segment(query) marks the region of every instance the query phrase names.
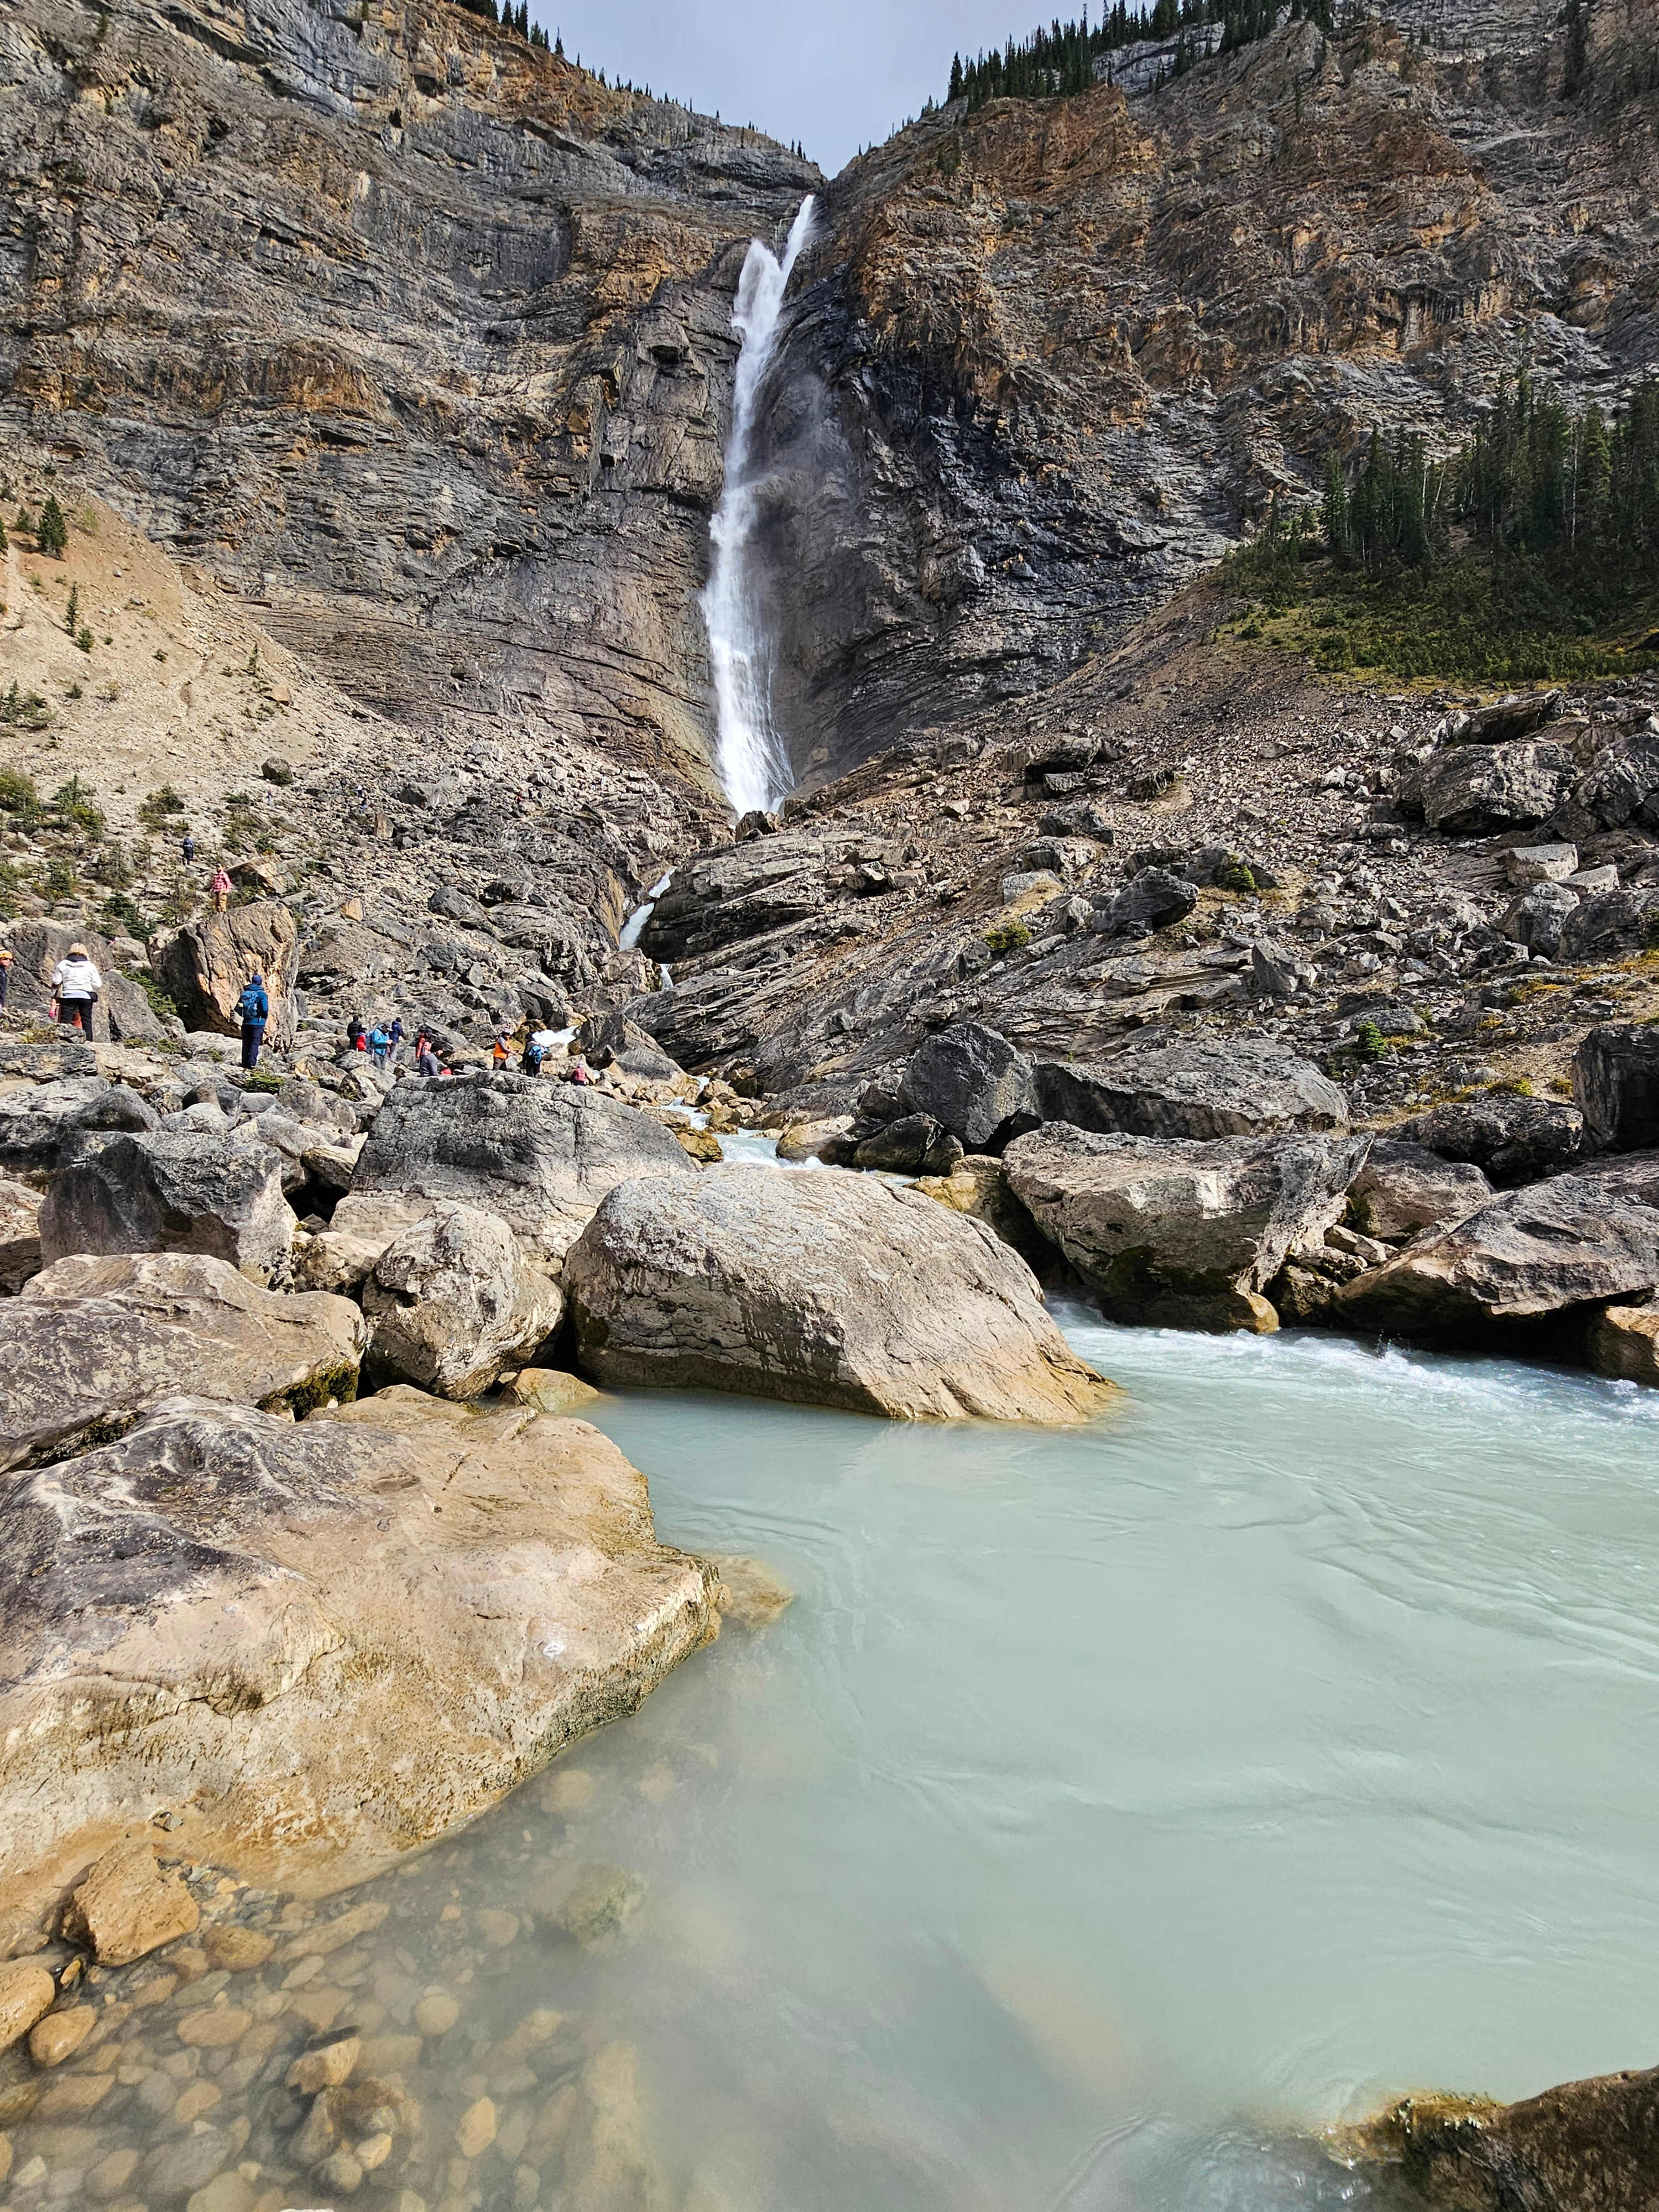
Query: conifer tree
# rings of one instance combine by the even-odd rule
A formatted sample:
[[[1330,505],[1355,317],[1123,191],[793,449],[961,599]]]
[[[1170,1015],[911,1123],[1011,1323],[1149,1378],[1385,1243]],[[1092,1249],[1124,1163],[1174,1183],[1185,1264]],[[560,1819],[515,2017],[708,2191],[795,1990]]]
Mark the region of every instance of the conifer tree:
[[[49,495],[41,511],[37,541],[41,552],[61,559],[67,549],[68,530],[66,520],[54,494]]]

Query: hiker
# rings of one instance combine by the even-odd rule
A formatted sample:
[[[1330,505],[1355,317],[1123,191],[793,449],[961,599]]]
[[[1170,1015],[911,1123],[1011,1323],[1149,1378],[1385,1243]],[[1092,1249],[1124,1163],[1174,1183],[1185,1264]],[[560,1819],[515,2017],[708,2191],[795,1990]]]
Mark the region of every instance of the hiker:
[[[0,1016],[3,1016],[7,1007],[9,978],[15,955],[9,946],[0,945]]]
[[[497,1031],[495,1036],[492,1047],[492,1060],[495,1069],[498,1071],[504,1069],[507,1065],[511,1050],[509,1033],[504,1029]]]
[[[196,844],[192,835],[186,832],[181,840],[181,856],[185,866],[192,865],[196,855]]]
[[[581,1056],[576,1056],[571,1062],[563,1079],[569,1083],[580,1086],[591,1086],[594,1080]]]
[[[64,1024],[80,1026],[88,1039],[91,1036],[93,1007],[102,988],[102,980],[82,941],[72,942],[68,955],[58,963],[51,978],[54,1018]]]
[[[354,1013],[348,1022],[346,1030],[347,1049],[351,1050],[365,1049],[366,1030],[362,1019]]]
[[[238,1000],[236,1011],[241,1023],[241,1066],[251,1073],[257,1068],[270,1013],[270,1001],[261,971],[255,971]]]
[[[222,865],[216,869],[210,884],[210,890],[216,911],[222,913],[227,909],[232,888],[231,880]]]
[[[395,1015],[386,1030],[390,1043],[390,1055],[392,1063],[395,1066],[405,1033],[400,1017]]]
[[[368,1033],[368,1042],[374,1065],[377,1072],[385,1073],[391,1048],[391,1038],[386,1030],[378,1021]]]
[[[521,1073],[539,1079],[545,1054],[545,1048],[540,1031],[532,1031],[527,1036],[520,1061]]]
[[[416,1059],[416,1073],[422,1078],[432,1079],[441,1077],[445,1072],[429,1040],[423,1034],[420,1039]]]

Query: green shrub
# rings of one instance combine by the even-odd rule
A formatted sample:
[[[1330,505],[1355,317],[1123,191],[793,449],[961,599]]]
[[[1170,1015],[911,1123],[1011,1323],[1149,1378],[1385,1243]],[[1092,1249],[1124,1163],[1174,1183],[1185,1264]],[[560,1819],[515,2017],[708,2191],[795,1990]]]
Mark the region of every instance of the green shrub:
[[[0,811],[31,815],[40,811],[38,793],[33,779],[26,771],[14,768],[0,768]]]
[[[1031,932],[1025,923],[1017,919],[995,923],[983,933],[983,941],[993,953],[1003,954],[1025,947],[1031,942]]]
[[[1369,1062],[1377,1061],[1388,1056],[1390,1048],[1381,1030],[1374,1021],[1364,1021],[1358,1025],[1354,1036],[1354,1049],[1358,1058]]]
[[[138,819],[144,827],[157,830],[173,826],[169,818],[184,813],[185,802],[169,782],[150,792],[141,802],[137,811]]]

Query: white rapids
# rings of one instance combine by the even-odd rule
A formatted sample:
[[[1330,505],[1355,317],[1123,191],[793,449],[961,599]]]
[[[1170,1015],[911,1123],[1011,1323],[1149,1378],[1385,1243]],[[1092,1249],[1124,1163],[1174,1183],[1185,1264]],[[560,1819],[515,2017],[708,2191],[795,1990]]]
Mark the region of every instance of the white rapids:
[[[717,770],[736,813],[772,807],[792,787],[793,777],[786,747],[771,719],[773,647],[762,616],[757,556],[763,479],[755,471],[754,434],[759,395],[775,351],[785,294],[792,269],[812,228],[815,200],[809,194],[796,212],[781,260],[759,238],[751,242],[741,272],[732,318],[741,342],[735,377],[732,416],[722,494],[711,524],[712,556],[710,579],[702,596],[717,705]]]

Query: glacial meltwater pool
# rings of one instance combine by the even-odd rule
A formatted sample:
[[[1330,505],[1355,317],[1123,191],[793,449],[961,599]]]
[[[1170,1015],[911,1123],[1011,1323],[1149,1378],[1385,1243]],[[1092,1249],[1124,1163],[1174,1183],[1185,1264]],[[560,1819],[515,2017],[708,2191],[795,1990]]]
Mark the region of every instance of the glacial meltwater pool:
[[[653,1893],[639,1939],[593,1969],[615,2030],[639,2045],[665,2144],[677,2166],[713,2168],[734,2203],[779,2211],[1261,2202],[1215,2150],[1182,2152],[1234,2118],[1321,2121],[1423,2085],[1519,2095],[1573,2075],[1652,2062],[1659,1903],[1659,1401],[1624,1387],[1525,1368],[1382,1355],[1312,1335],[1224,1339],[1110,1329],[1067,1314],[1073,1341],[1132,1394],[1122,1415],[1080,1431],[908,1427],[733,1400],[643,1395],[605,1402],[601,1425],[650,1475],[659,1532],[688,1547],[760,1553],[799,1594],[775,1626],[702,1654],[625,1723],[571,1754],[599,1784],[582,1848],[642,1873]]]
[[[658,1528],[667,1541],[764,1559],[799,1595],[768,1628],[729,1626],[627,1718],[582,1742],[461,1836],[352,1895],[313,1907],[246,1893],[235,1910],[276,1947],[257,1972],[226,1971],[187,1943],[93,1988],[109,2018],[64,2075],[0,2081],[0,2203],[16,2212],[96,2203],[131,2212],[1320,2212],[1376,2206],[1370,2182],[1291,2147],[1289,2136],[1414,2087],[1518,2094],[1653,2058],[1659,1905],[1659,1396],[1540,1370],[1384,1355],[1311,1335],[1226,1340],[1108,1328],[1066,1314],[1073,1340],[1129,1393],[1122,1413],[1085,1430],[907,1426],[737,1399],[645,1394],[601,1400],[596,1418],[651,1478]],[[307,2035],[362,2032],[354,2086],[308,2100],[285,2085]]]

